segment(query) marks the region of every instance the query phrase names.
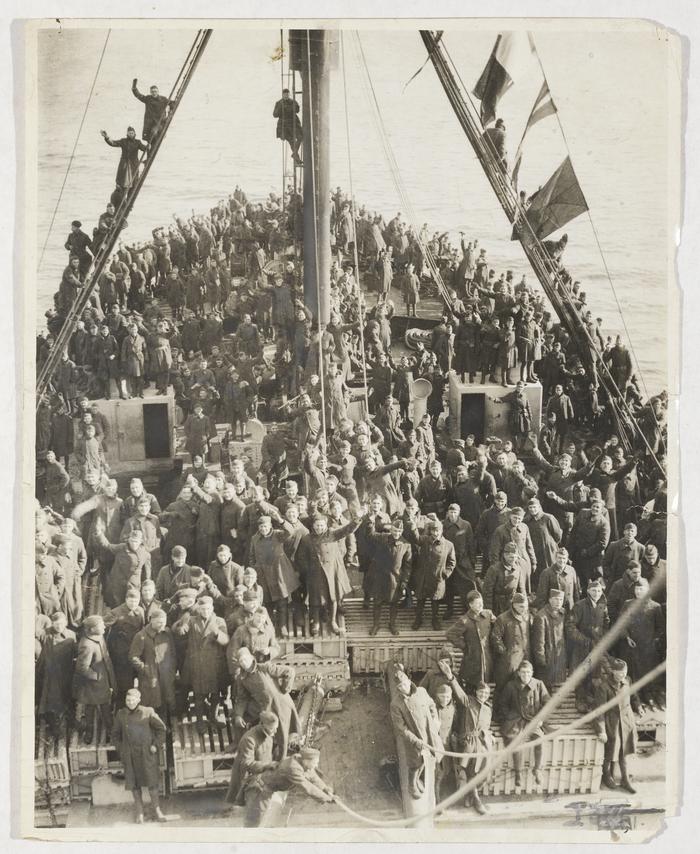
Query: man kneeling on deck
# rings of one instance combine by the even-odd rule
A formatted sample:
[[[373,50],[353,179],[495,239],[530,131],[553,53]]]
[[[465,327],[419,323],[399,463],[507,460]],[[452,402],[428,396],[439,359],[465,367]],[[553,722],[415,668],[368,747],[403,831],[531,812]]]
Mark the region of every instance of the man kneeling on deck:
[[[282,760],[276,768],[265,771],[252,778],[246,786],[245,797],[246,806],[245,827],[256,827],[262,825],[275,792],[288,791],[297,788],[303,790],[306,794],[323,803],[332,803],[335,799],[331,787],[326,784],[317,771],[320,758],[320,751],[312,748],[303,748],[299,754],[295,754]]]

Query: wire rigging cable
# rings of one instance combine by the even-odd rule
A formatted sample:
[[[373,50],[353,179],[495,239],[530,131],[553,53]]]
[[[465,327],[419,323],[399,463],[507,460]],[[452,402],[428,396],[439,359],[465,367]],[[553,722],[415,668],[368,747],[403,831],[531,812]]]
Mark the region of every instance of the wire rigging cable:
[[[111,28],[107,32],[98,63],[82,116],[76,137],[63,180],[42,249],[37,269],[37,273],[41,268],[45,253],[52,231],[55,221],[57,213],[78,146],[84,124],[94,91],[111,33]]]
[[[416,239],[420,246],[429,269],[441,295],[447,306],[451,309],[451,301],[430,248],[421,238],[417,216],[402,180],[401,173],[385,126],[362,44],[359,32],[355,30],[355,38],[364,74],[363,78],[365,94],[370,105],[375,124],[398,196],[407,213],[413,227]]]
[[[353,227],[353,242],[359,323],[360,340],[363,376],[365,405],[367,416],[369,412],[369,405],[366,357],[364,339],[364,332],[365,318],[360,277],[359,261],[357,241],[357,222],[354,191],[353,186],[352,160],[346,74],[344,42],[344,34],[340,29],[341,60],[343,79],[346,134],[348,159],[349,184],[351,203],[351,212]]]
[[[476,110],[473,101],[443,40],[441,51],[436,44],[430,53],[439,75],[452,79],[443,81],[443,86],[453,108],[477,152],[498,197],[511,221],[525,227],[529,231],[531,240],[521,242],[536,273],[539,267],[547,271],[550,283],[557,286],[557,290],[547,294],[561,318],[559,311],[565,309],[577,335],[583,335],[595,360],[595,364],[601,368],[611,388],[617,392],[617,398],[612,394],[608,395],[611,406],[616,415],[626,446],[630,445],[624,432],[626,425],[639,435],[660,472],[665,475],[664,469],[648,441],[628,403],[624,394],[617,384],[595,341],[581,319],[558,269],[554,266],[533,229],[510,183],[506,180],[502,170],[495,168],[492,162],[494,155],[484,143],[483,135],[477,130],[476,120],[467,112],[467,100],[476,115]],[[422,33],[426,46],[434,36]],[[456,83],[455,76],[466,93],[466,99]],[[625,419],[622,410],[627,414]]]

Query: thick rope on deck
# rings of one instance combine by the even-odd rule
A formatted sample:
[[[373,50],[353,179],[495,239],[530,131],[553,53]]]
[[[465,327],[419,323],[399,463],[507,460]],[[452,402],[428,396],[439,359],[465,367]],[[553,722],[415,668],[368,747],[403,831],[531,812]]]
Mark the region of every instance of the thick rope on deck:
[[[529,737],[553,711],[561,705],[564,700],[601,660],[606,654],[608,649],[619,639],[632,619],[644,606],[653,593],[663,585],[663,579],[657,578],[650,586],[645,596],[635,601],[629,609],[598,643],[587,657],[564,682],[560,689],[545,705],[538,716],[528,723],[506,748],[496,753],[479,754],[480,758],[488,757],[485,766],[473,778],[457,788],[455,792],[426,813],[402,819],[388,820],[375,820],[357,813],[337,798],[336,803],[350,815],[363,823],[377,827],[399,828],[412,826],[418,822],[431,818],[463,800],[471,792],[487,780],[491,773],[503,764],[509,756],[519,750],[531,747],[536,742],[528,741]],[[595,718],[617,704],[620,694],[611,700],[591,711],[586,717]],[[652,670],[647,676],[628,688],[630,692],[651,679]],[[557,737],[555,733],[549,733],[550,737]]]

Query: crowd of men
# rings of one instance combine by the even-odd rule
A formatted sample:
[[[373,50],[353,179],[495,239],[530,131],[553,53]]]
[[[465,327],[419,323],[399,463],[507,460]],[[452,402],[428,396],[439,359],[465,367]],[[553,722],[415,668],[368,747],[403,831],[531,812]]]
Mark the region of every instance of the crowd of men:
[[[356,589],[372,615],[371,634],[398,633],[398,610],[415,606],[413,631],[422,629],[428,602],[432,630],[444,632],[449,648],[418,688],[406,675],[391,712],[396,726],[418,754],[430,739],[459,751],[488,752],[492,714],[507,740],[514,738],[617,620],[659,580],[663,583],[628,624],[610,659],[589,674],[575,694],[581,714],[654,668],[665,657],[666,485],[663,472],[665,395],[642,402],[624,345],[604,337],[575,281],[570,293],[602,349],[619,388],[643,424],[646,440],[631,452],[613,431],[609,409],[562,326],[555,323],[525,278],[515,285],[510,271],[498,277],[475,240],[452,248],[447,235],[416,233],[398,215],[389,221],[352,205],[339,187],[333,194],[333,241],[337,256],[331,272],[331,317],[320,329],[303,299],[302,266],[298,254],[301,200],[293,195],[253,204],[239,187],[207,215],[175,220],[146,246],[120,246],[78,324],[37,413],[36,602],[36,711],[54,734],[76,727],[87,744],[101,727],[128,758],[127,782],[142,820],[141,786],[149,788],[160,821],[157,780],[159,749],[174,716],[194,713],[199,730],[223,724],[222,703],[232,704],[238,747],[228,801],[247,804],[246,823],[259,824],[274,792],[298,787],[324,803],[335,797],[318,772],[318,752],[299,744],[293,668],[279,662],[280,644],[309,613],[311,634],[344,632],[343,600]],[[183,415],[187,464],[155,496],[135,477],[124,490],[109,474],[109,426],[96,400],[143,395],[151,383],[161,395],[172,391]],[[483,436],[451,440],[444,429],[447,372],[510,384],[517,368],[520,378],[509,398],[512,441]],[[401,286],[409,312],[430,286],[425,251],[438,259],[452,302],[426,346],[401,356],[391,342],[392,286]],[[68,309],[85,281],[103,217],[91,240],[75,221],[68,239],[69,261],[37,350],[38,366],[45,362]],[[283,422],[267,430],[259,470],[246,456],[233,457],[228,471],[207,463],[217,424],[226,423],[230,438],[245,437],[248,420],[260,414]],[[624,757],[634,751],[634,715],[622,701],[597,727],[606,745],[605,785],[615,787],[613,762],[620,762],[622,786],[633,792]],[[426,413],[415,426],[409,419],[412,381],[425,377],[433,384]],[[545,424],[535,433],[524,386],[539,379],[544,389]],[[664,707],[663,685],[656,681],[631,698],[634,712]],[[353,392],[367,377],[369,414],[349,418]],[[454,762],[457,780],[473,777],[480,763],[467,759]],[[89,614],[86,590],[100,587],[106,608]],[[372,309],[358,283],[355,249],[364,283],[379,295]],[[468,801],[480,812],[485,809],[476,790]],[[535,747],[534,773],[540,774],[541,748]],[[422,783],[416,773],[410,786],[417,797]],[[463,651],[460,667],[453,671],[455,648]]]

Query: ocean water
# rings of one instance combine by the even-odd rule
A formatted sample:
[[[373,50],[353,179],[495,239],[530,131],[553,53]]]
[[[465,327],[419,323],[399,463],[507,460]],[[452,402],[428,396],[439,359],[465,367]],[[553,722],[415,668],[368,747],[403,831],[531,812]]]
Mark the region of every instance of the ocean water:
[[[667,386],[668,220],[668,72],[665,40],[653,31],[621,32],[549,31],[534,36],[566,137],[565,143],[555,117],[542,122],[528,135],[519,185],[531,192],[547,179],[569,151],[591,211],[568,225],[567,265],[581,282],[595,316],[603,316],[607,332],[628,335],[644,383],[651,394]],[[216,29],[123,234],[125,241],[147,240],[153,227],[171,222],[172,215],[205,212],[239,183],[253,199],[281,189],[284,152],[276,138],[272,108],[281,91],[278,29]],[[478,239],[497,271],[511,269],[536,281],[518,244],[509,240],[511,230],[451,109],[430,63],[406,88],[407,81],[427,57],[417,30],[362,31],[361,41],[384,123],[417,224]],[[119,139],[132,123],[140,135],[143,107],[130,93],[134,76],[143,92],[154,82],[167,95],[191,43],[194,29],[112,29],[76,152],[38,274],[38,329],[68,260],[63,246],[72,219],[79,218],[89,234],[112,190],[119,155],[100,138],[100,129]],[[38,258],[45,240],[107,33],[104,29],[44,30],[39,34]],[[348,188],[350,162],[357,203],[390,216],[409,213],[396,191],[368,98],[355,35],[346,30],[343,40],[344,61],[332,73],[331,131],[333,184]],[[444,40],[467,90],[472,88],[490,54],[496,31],[447,30]],[[536,61],[504,98],[499,111],[508,127],[508,148],[512,159],[542,79],[542,70]],[[595,226],[614,288],[610,284],[590,219]],[[346,96],[350,138],[350,159],[346,134]]]

